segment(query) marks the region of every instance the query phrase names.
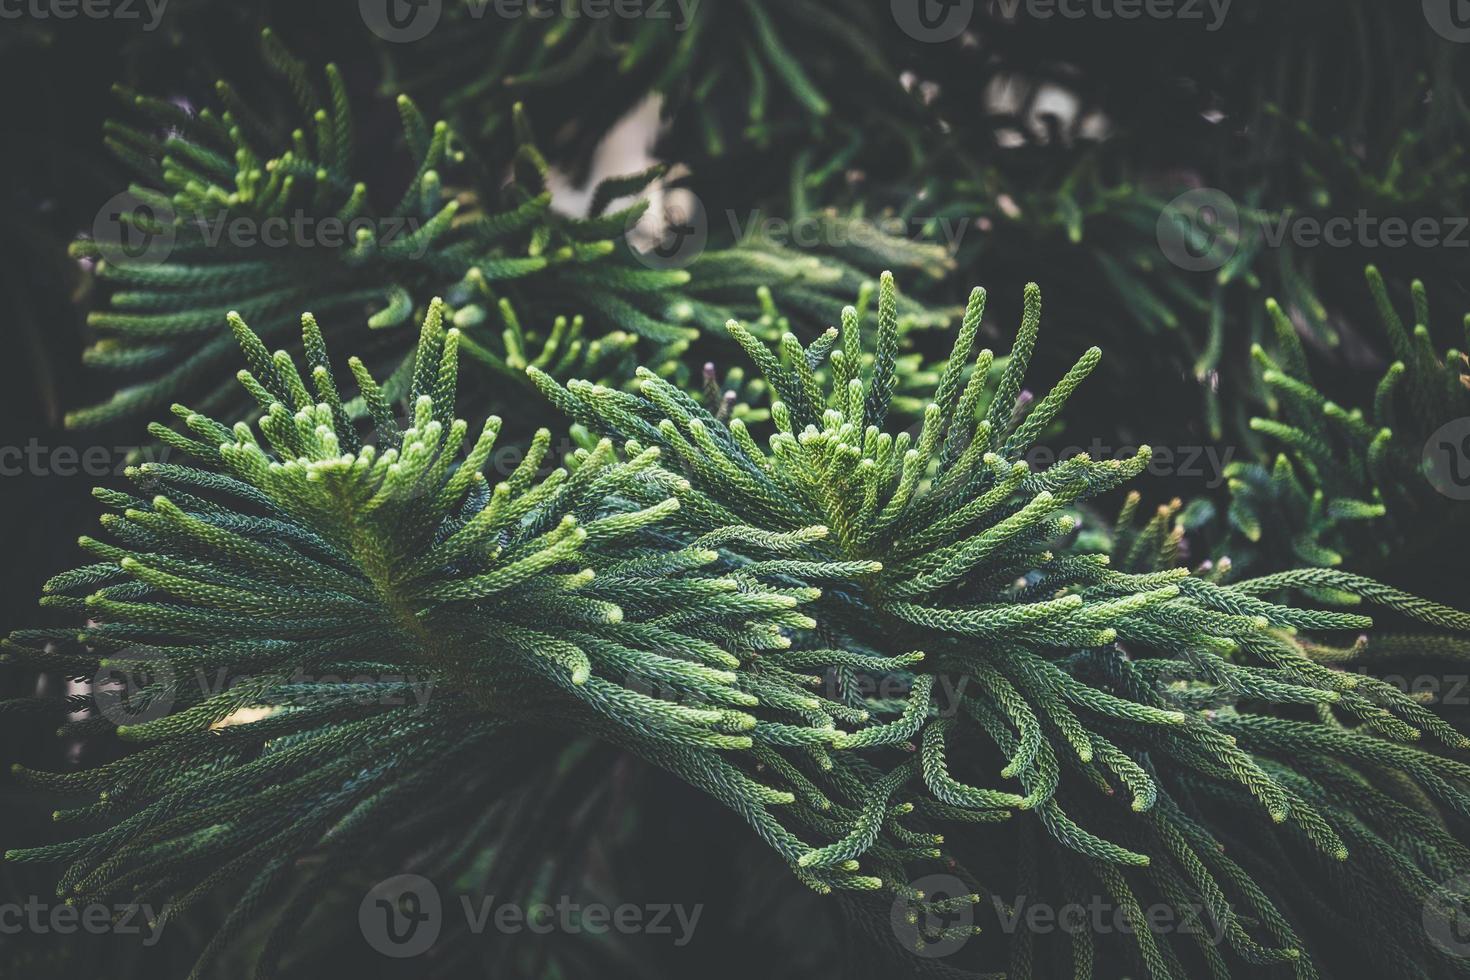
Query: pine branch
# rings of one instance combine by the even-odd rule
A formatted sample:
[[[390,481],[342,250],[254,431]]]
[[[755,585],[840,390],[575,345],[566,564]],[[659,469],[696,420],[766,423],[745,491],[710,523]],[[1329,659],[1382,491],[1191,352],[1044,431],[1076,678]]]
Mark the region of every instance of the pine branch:
[[[593,193],[599,207],[584,219],[563,215],[552,206],[548,165],[532,141],[529,122],[517,112],[509,185],[466,152],[453,127],[430,119],[404,95],[398,98],[409,179],[388,195],[354,175],[383,165],[363,153],[353,136],[356,124],[339,72],[327,66],[324,87],[267,32],[265,45],[297,103],[299,126],[288,133],[275,132],[224,82],[218,104],[191,115],[169,103],[124,91],[124,97],[145,122],[109,126],[109,146],[139,175],[130,192],[139,207],[118,217],[126,237],[147,243],[136,255],[114,242],[78,241],[74,253],[97,261],[97,276],[113,288],[108,306],[89,317],[100,337],[87,354],[88,363],[119,371],[131,382],[106,403],[72,413],[70,424],[84,426],[154,410],[181,393],[201,395],[203,409],[233,416],[232,389],[214,386],[234,343],[219,327],[227,310],[240,310],[268,340],[287,335],[296,312],[311,305],[329,338],[348,338],[398,389],[408,365],[404,333],[434,295],[445,297],[462,332],[464,350],[485,383],[522,385],[529,365],[562,377],[585,376],[616,384],[628,378],[637,362],[673,376],[688,345],[730,317],[758,313],[757,286],[774,289],[812,333],[814,311],[856,291],[867,276],[853,265],[760,241],[691,254],[683,267],[651,267],[628,243],[626,234],[650,205],[646,197],[609,211],[614,200],[645,193],[662,170],[609,180]],[[912,303],[907,313],[924,324],[945,323],[949,314]]]

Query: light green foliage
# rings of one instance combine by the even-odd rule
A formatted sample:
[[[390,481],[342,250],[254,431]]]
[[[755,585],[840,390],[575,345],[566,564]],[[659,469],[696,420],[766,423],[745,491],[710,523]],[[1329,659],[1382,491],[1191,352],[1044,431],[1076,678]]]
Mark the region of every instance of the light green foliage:
[[[66,776],[28,774],[40,784],[102,795],[73,816],[116,818],[107,830],[68,844],[11,852],[11,860],[67,859],[63,893],[89,897],[164,893],[178,915],[224,880],[254,875],[251,894],[277,886],[296,853],[315,846],[339,856],[386,829],[384,814],[488,748],[504,729],[556,720],[574,732],[596,731],[653,756],[750,747],[758,698],[736,684],[740,657],[789,645],[779,627],[811,623],[794,610],[807,593],[708,571],[716,552],[701,547],[665,548],[656,529],[679,506],[671,498],[643,508],[627,497],[657,461],[654,449],[621,461],[606,441],[577,456],[571,468],[539,474],[550,440],[543,430],[512,472],[486,477],[501,421],[491,417],[472,440],[467,423],[452,417],[460,331],[443,327],[445,307],[436,300],[424,322],[408,394],[411,415],[402,429],[379,386],[355,357],[350,364],[375,432],[364,444],[349,419],[314,318],[305,318],[306,378],[284,352],[270,353],[238,317],[233,327],[251,367],[239,377],[262,411],[258,426],[227,426],[179,406],[188,435],[156,425],[155,436],[199,459],[199,466],[147,463],[131,473],[144,496],[103,490],[105,537],[81,542],[99,561],[51,580],[46,603],[88,618],[83,630],[40,630],[13,635],[8,659],[83,677],[109,670],[153,678],[117,731],[142,749],[114,764]],[[650,678],[679,690],[681,703],[656,698],[629,685]],[[109,725],[101,717],[71,726],[80,733]],[[221,670],[230,683],[206,685]]]
[[[1459,783],[1470,769],[1409,744],[1426,734],[1457,750],[1470,746],[1467,738],[1391,686],[1320,666],[1295,634],[1300,630],[1362,630],[1368,617],[1285,606],[1271,597],[1291,588],[1350,591],[1446,630],[1465,631],[1470,617],[1342,573],[1305,571],[1225,585],[1218,570],[1199,577],[1177,568],[1131,573],[1110,569],[1106,556],[1066,547],[1075,503],[1116,487],[1143,469],[1149,450],[1128,461],[1071,459],[1037,472],[1021,459],[1099,358],[1094,348],[1030,411],[1017,397],[1040,322],[1040,291],[1028,288],[1024,321],[998,384],[987,385],[992,354],[980,350],[966,379],[986,296],[977,289],[917,437],[887,427],[898,335],[893,281],[884,277],[874,366],[861,371],[861,338],[850,310],[840,335],[819,341],[830,362],[830,381],[818,384],[808,352],[789,335],[775,353],[734,322],[729,326],[773,389],[775,430],[764,449],[741,420],[718,421],[677,389],[645,372],[639,395],[579,382],[560,388],[542,373],[536,382],[587,427],[629,442],[630,452],[656,445],[689,483],[673,488],[686,534],[711,534],[738,522],[751,545],[784,543],[816,523],[828,531],[769,558],[752,557],[751,572],[781,580],[830,583],[808,610],[821,624],[822,638],[873,659],[922,648],[924,659],[900,674],[905,699],[865,699],[854,675],[875,669],[870,658],[835,674],[839,700],[908,740],[916,753],[871,787],[881,800],[908,799],[939,819],[988,820],[1007,812],[1035,819],[1085,879],[1091,874],[1119,903],[1178,890],[1199,896],[1230,928],[1230,945],[1247,963],[1289,962],[1300,977],[1316,974],[1283,908],[1293,898],[1268,863],[1243,868],[1215,854],[1221,811],[1190,802],[1206,792],[1294,855],[1331,879],[1356,848],[1370,864],[1391,859],[1398,831],[1392,819],[1358,814],[1328,791],[1323,772],[1369,781],[1378,762],[1391,759],[1425,784],[1450,791],[1439,803],[1457,809],[1470,801]],[[855,829],[797,860],[800,867],[856,858],[891,887],[907,876]],[[1392,879],[1383,902],[1402,916],[1422,902],[1424,886],[1417,872]],[[945,834],[982,895],[987,872],[975,838]],[[1152,934],[1136,938],[1151,977],[1179,976]],[[1153,565],[1140,552],[1166,557],[1164,519],[1129,548],[1131,564]],[[945,712],[930,701],[941,684],[964,692]],[[1290,720],[1271,711],[1296,705],[1318,712],[1319,721]],[[871,737],[863,730],[838,738],[836,749],[869,747]],[[1445,852],[1431,860],[1433,873],[1460,859]],[[1242,929],[1243,916],[1263,926],[1254,938]],[[984,760],[999,759],[999,782]]]

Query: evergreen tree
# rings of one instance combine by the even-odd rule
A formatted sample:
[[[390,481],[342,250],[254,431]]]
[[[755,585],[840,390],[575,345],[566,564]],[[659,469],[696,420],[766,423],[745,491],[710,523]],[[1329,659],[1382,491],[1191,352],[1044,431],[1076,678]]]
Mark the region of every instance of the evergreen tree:
[[[37,436],[128,444],[124,468],[92,491],[106,512],[73,561],[74,505],[28,477],[12,511],[28,528],[5,591],[20,608],[42,578],[42,625],[28,607],[0,653],[0,719],[9,752],[0,900],[55,890],[57,907],[142,909],[159,946],[29,930],[0,939],[5,976],[375,976],[385,967],[358,915],[386,878],[424,874],[457,898],[535,905],[686,893],[711,907],[692,958],[649,935],[478,931],[452,914],[412,975],[554,977],[765,973],[773,976],[1452,977],[1470,970],[1453,927],[1470,872],[1470,729],[1455,679],[1470,655],[1463,569],[1470,426],[1455,216],[1466,214],[1464,46],[1431,5],[1208,3],[1198,17],[1045,16],[1026,4],[948,4],[944,31],[892,3],[768,0],[502,5],[457,0],[403,6],[414,36],[372,3],[240,5],[172,0],[154,29],[30,15],[0,30],[12,103],[0,274],[18,365],[6,452]],[[1442,240],[1401,250],[1357,232],[1337,245],[1298,232],[1352,219],[1430,224]],[[633,166],[603,164],[627,118],[658,119]],[[1207,483],[1160,462],[1193,447],[1220,468]],[[33,84],[66,74],[78,94]]]

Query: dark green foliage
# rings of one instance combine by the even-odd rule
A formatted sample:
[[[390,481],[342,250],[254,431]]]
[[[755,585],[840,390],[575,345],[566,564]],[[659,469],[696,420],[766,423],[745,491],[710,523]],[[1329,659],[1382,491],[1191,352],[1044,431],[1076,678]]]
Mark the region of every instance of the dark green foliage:
[[[512,101],[524,100],[561,118],[576,118],[562,139],[583,159],[614,121],[650,95],[660,99],[662,115],[678,130],[669,139],[706,156],[747,155],[751,149],[780,153],[829,127],[850,136],[855,118],[903,133],[911,127],[912,102],[898,85],[898,71],[885,56],[899,36],[886,9],[856,0],[823,3],[816,0],[695,0],[686,4],[648,0],[620,7],[617,15],[587,16],[576,3],[560,0],[539,4],[542,11],[566,8],[570,16],[498,16],[495,8],[452,0],[445,4],[440,26],[420,46],[387,45],[395,83],[410,93],[439,101],[464,132],[490,152],[507,137]]]
[[[81,539],[95,563],[51,579],[43,601],[66,625],[11,634],[0,720],[21,734],[18,806],[62,795],[60,838],[6,824],[6,890],[56,882],[67,901],[169,902],[197,977],[358,970],[340,932],[371,880],[406,870],[523,904],[591,891],[615,900],[635,837],[657,864],[691,868],[704,898],[729,897],[707,869],[723,867],[744,890],[718,940],[746,937],[791,974],[1218,977],[1465,976],[1425,917],[1456,902],[1470,865],[1470,718],[1404,679],[1452,679],[1470,659],[1470,615],[1409,595],[1407,586],[1462,607],[1465,509],[1425,478],[1432,433],[1470,413],[1465,356],[1429,330],[1458,299],[1459,252],[1295,245],[1289,224],[1364,213],[1407,220],[1465,214],[1463,46],[1432,36],[1417,5],[1238,3],[1219,32],[1185,21],[1030,18],[978,3],[964,36],[925,44],[897,29],[889,5],[840,0],[710,0],[645,16],[500,16],[495,6],[451,0],[428,38],[406,45],[376,38],[353,5],[290,15],[293,53],[267,31],[263,59],[237,40],[276,13],[176,0],[181,17],[118,55],[126,113],[104,133],[133,180],[139,227],[170,244],[160,264],[89,239],[75,243],[102,382],[80,394],[37,373],[36,388],[70,397],[74,426],[128,423],[187,399],[151,437],[190,459],[134,466],[131,489],[101,488],[105,533]],[[75,151],[17,138],[6,251],[24,257],[0,283],[33,340],[58,299],[60,249],[104,192],[79,193]],[[661,976],[619,942],[465,935],[450,928],[415,975]],[[1221,268],[1178,269],[1158,238],[1169,200],[1199,186],[1225,191],[1242,221]],[[1126,446],[1208,444],[1238,450],[1227,491],[1145,476],[1151,452],[1038,463],[1094,435]],[[1101,903],[1141,926],[1154,908],[1198,916],[1200,930],[992,927],[1025,907]],[[606,133],[656,101],[658,166],[593,186]],[[688,192],[708,212],[709,244],[671,262],[638,250]],[[1385,332],[1367,331],[1362,292],[1342,285],[1369,261],[1395,281],[1417,268],[1411,326],[1375,271],[1368,280]],[[16,975],[83,973],[97,964],[29,942],[0,959]],[[1006,357],[980,349],[1000,337],[977,278],[1022,316]],[[70,36],[25,22],[0,34],[7,53]],[[183,974],[176,959],[106,962],[117,973]],[[1031,278],[1045,277],[1054,342],[1037,347],[1041,297]],[[108,675],[152,682],[119,706]],[[236,80],[199,99],[198,67]],[[932,873],[963,884],[959,895],[924,894]],[[60,726],[60,739],[38,750],[31,726]],[[903,271],[916,298],[900,297],[884,267]],[[569,184],[592,204],[566,214]]]
[[[1428,444],[1442,426],[1470,417],[1465,355],[1454,348],[1440,354],[1430,332],[1426,291],[1421,281],[1413,282],[1413,327],[1407,328],[1376,269],[1369,267],[1366,279],[1393,359],[1372,393],[1358,392],[1359,405],[1343,405],[1324,394],[1314,383],[1309,357],[1289,316],[1273,301],[1267,305],[1277,336],[1273,355],[1258,346],[1252,351],[1272,398],[1272,416],[1252,419],[1251,427],[1281,448],[1272,462],[1232,464],[1231,528],[1243,539],[1230,549],[1238,561],[1280,568],[1298,564],[1333,566],[1342,563],[1344,553],[1400,561],[1422,559],[1434,550],[1444,535],[1463,535],[1466,515],[1461,502],[1435,490],[1425,462],[1445,450]]]
[[[865,364],[857,310],[807,349],[788,333],[777,356],[733,320],[729,326],[776,395],[769,453],[737,418],[727,425],[649,371],[636,394],[531,372],[538,386],[581,422],[618,440],[591,443],[544,479],[535,476],[550,439],[543,431],[517,469],[492,487],[483,472],[501,423],[492,418],[464,456],[468,425],[452,418],[460,335],[431,304],[413,365],[406,430],[360,361],[350,362],[375,437],[359,441],[312,317],[304,321],[311,387],[284,352],[273,356],[238,318],[233,327],[252,370],[239,376],[264,411],[256,431],[177,408],[192,437],[155,425],[155,436],[203,461],[203,468],[147,464],[134,475],[152,499],[105,491],[110,541],[82,540],[101,561],[53,579],[48,604],[88,616],[86,629],[17,633],[9,657],[82,677],[106,668],[158,676],[128,711],[169,711],[117,727],[141,752],[70,775],[25,774],[40,784],[102,795],[70,816],[107,820],[107,829],[73,842],[10,852],[11,859],[69,861],[60,886],[82,898],[167,897],[176,916],[226,881],[250,879],[238,921],[286,883],[294,854],[321,850],[329,864],[397,826],[398,809],[507,731],[548,724],[598,734],[670,770],[739,812],[810,887],[907,895],[925,863],[946,858],[980,896],[999,895],[977,823],[1037,820],[1076,882],[1095,881],[1118,903],[1192,895],[1229,931],[1231,955],[1249,962],[1288,962],[1309,977],[1312,917],[1272,884],[1272,866],[1210,856],[1220,826],[1204,795],[1239,811],[1296,865],[1332,881],[1353,850],[1379,864],[1395,853],[1389,814],[1355,814],[1329,792],[1335,778],[1373,784],[1376,764],[1401,767],[1439,804],[1419,821],[1470,812],[1469,767],[1404,743],[1427,734],[1458,750],[1470,741],[1391,686],[1318,665],[1294,630],[1362,630],[1367,617],[1292,608],[1267,598],[1283,589],[1325,586],[1354,592],[1439,628],[1470,630],[1470,617],[1339,572],[1290,573],[1233,584],[1163,566],[1166,549],[1129,548],[1137,573],[1110,569],[1105,556],[1067,545],[1077,503],[1123,483],[1145,463],[1072,459],[1036,473],[1020,458],[1099,359],[1096,348],[1028,411],[1018,395],[1039,327],[1040,293],[1028,291],[1025,322],[995,385],[983,350],[968,371],[986,295],[977,289],[917,436],[887,432],[899,335],[896,290],[883,276],[874,362]],[[1425,898],[1424,881],[1462,870],[1459,849],[1423,852],[1420,872],[1384,879],[1380,902],[1402,911]],[[1137,954],[1153,977],[1175,976],[1176,951],[1139,932]],[[189,679],[217,669],[240,679],[217,693]],[[1291,720],[1259,707],[1314,707],[1319,720]],[[433,680],[433,697],[407,704],[414,677]],[[1384,958],[1422,958],[1421,945],[1385,945]],[[864,678],[903,694],[864,696]]]
[[[625,235],[649,206],[639,195],[663,170],[607,180],[594,191],[591,215],[576,219],[553,209],[548,165],[533,143],[528,122],[516,116],[512,180],[502,188],[489,170],[466,154],[450,125],[430,122],[410,99],[398,97],[409,179],[388,194],[353,178],[363,152],[354,137],[357,125],[339,71],[328,65],[324,86],[267,32],[265,53],[287,82],[297,104],[299,125],[289,133],[273,132],[225,82],[218,85],[219,106],[191,113],[164,101],[123,92],[142,122],[109,126],[108,144],[139,176],[130,193],[145,208],[124,217],[158,246],[135,257],[107,242],[79,242],[76,253],[98,259],[97,276],[113,287],[109,307],[90,316],[101,337],[88,353],[88,362],[139,378],[104,404],[73,413],[72,424],[88,425],[157,408],[180,390],[204,392],[206,410],[233,412],[230,389],[214,386],[234,342],[220,327],[227,310],[238,310],[270,341],[284,333],[303,308],[315,309],[328,336],[351,335],[365,358],[386,368],[392,393],[401,392],[410,364],[402,337],[433,295],[443,295],[454,310],[467,356],[496,387],[522,384],[524,367],[534,364],[561,377],[588,376],[616,383],[641,362],[667,375],[678,371],[677,354],[729,317],[758,313],[757,287],[772,289],[800,322],[856,291],[866,275],[848,262],[797,253],[770,241],[751,241],[691,254],[676,267],[658,268],[635,255]],[[912,303],[906,311],[917,325],[944,323],[947,315]],[[610,205],[631,195],[633,202],[615,210]]]

